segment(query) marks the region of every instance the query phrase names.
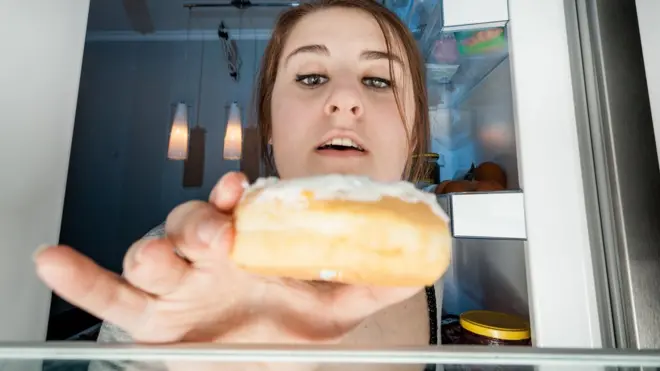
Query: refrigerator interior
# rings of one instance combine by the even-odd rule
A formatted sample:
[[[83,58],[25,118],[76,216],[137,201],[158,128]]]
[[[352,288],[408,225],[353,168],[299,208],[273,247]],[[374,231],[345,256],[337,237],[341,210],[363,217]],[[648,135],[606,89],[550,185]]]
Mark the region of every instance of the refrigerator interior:
[[[491,160],[501,166],[507,175],[507,191],[519,190],[518,151],[514,122],[514,110],[507,28],[506,23],[479,28],[443,32],[442,4],[456,1],[424,0],[386,0],[385,4],[401,16],[418,40],[426,59],[432,132],[431,150],[440,154],[441,176],[442,180],[460,178],[472,165]],[[443,310],[448,313],[455,314],[474,309],[485,309],[517,314],[524,317],[529,317],[528,288],[524,238],[458,238],[454,239],[452,266],[444,278]],[[488,49],[457,50],[456,36],[467,38],[472,31],[501,31],[494,36],[498,41]],[[463,9],[479,10],[466,4]],[[488,0],[494,4],[503,2],[499,0]]]
[[[439,83],[432,70],[427,70],[431,124],[431,151],[440,155],[441,180],[461,179],[471,167],[487,161],[496,163],[505,171],[507,180],[507,190],[519,190],[511,79],[511,70],[506,42],[492,50],[469,56],[458,54],[456,62],[447,63],[448,59],[436,51],[441,47],[449,54],[447,40],[454,46],[453,33],[443,33],[435,37],[436,43],[427,56],[426,63],[437,70],[439,65],[458,65],[454,75]],[[468,310],[482,309],[500,311],[527,317],[529,312],[527,294],[524,241],[520,240],[495,238],[454,238],[452,265],[444,278],[443,310],[447,313],[458,314]]]
[[[560,37],[565,33],[564,7],[553,2],[537,3],[541,10],[534,10],[526,0],[509,0],[518,34],[512,34],[513,63],[508,57],[509,46],[505,43],[493,52],[437,60],[437,42],[447,40],[447,45],[452,45],[450,33],[433,32],[440,29],[437,1],[414,0],[409,2],[393,0],[393,6],[410,3],[420,13],[406,19],[423,49],[429,69],[429,91],[433,136],[431,145],[432,151],[441,154],[441,179],[460,178],[473,162],[493,161],[500,165],[507,174],[509,190],[520,189],[521,179],[525,179],[526,196],[533,200],[550,199],[547,203],[537,202],[526,209],[529,225],[529,238],[526,244],[523,238],[458,238],[454,240],[452,269],[445,275],[444,311],[455,314],[472,309],[488,309],[528,316],[533,305],[537,339],[544,338],[540,345],[599,345],[599,328],[591,330],[596,322],[592,304],[590,261],[584,254],[589,248],[576,212],[583,207],[573,207],[582,200],[574,192],[583,184],[568,177],[561,196],[577,202],[556,203],[558,195],[547,195],[547,185],[530,182],[534,175],[548,171],[548,153],[551,149],[546,142],[574,144],[568,140],[547,141],[548,132],[554,138],[571,139],[575,129],[571,120],[580,101],[574,102],[569,90],[552,84],[563,79],[567,66],[563,57],[566,41]],[[569,150],[551,159],[558,163],[551,173],[569,173],[577,152]],[[644,310],[644,300],[658,297],[635,295],[639,300],[621,303],[622,307],[634,303],[620,312]],[[649,325],[658,324],[651,311],[645,310],[646,321],[635,324],[650,335],[658,334]],[[625,177],[629,196],[639,194],[634,182],[645,177],[640,169],[634,176]],[[519,103],[514,111],[511,64],[517,62],[515,86]],[[558,238],[544,223],[551,219],[548,215],[556,217],[552,222],[563,226],[562,233]],[[619,169],[633,169],[639,162],[631,157],[618,157],[617,161],[626,160]],[[558,278],[543,266],[560,266],[567,271]],[[560,203],[562,209],[568,209],[568,217],[559,219],[557,210],[547,210]],[[517,144],[513,111],[518,115],[518,130],[525,139]],[[560,295],[575,305],[567,306],[551,302]],[[634,204],[627,200],[621,204],[642,206],[647,199],[639,197]],[[552,107],[534,105],[538,101],[547,102],[549,97],[554,99]],[[544,49],[533,49],[539,38],[544,39]],[[644,189],[649,196],[656,183],[647,183]],[[541,139],[529,135],[533,131],[544,133]],[[518,155],[525,151],[525,163],[519,163]],[[633,218],[629,218],[631,227],[642,225]],[[646,262],[645,256],[635,257],[632,262]],[[638,246],[647,245],[648,239],[639,239]],[[620,30],[616,22],[611,21],[612,30]],[[565,336],[565,328],[571,328],[571,338]],[[624,143],[634,149],[635,141],[630,140]],[[620,124],[617,129],[625,134],[627,128]],[[650,285],[644,287],[649,293],[657,286]],[[625,73],[620,73],[618,82],[625,81]],[[630,290],[639,286],[627,281]],[[617,119],[612,122],[624,124],[627,120]],[[637,232],[642,238],[648,228]],[[621,315],[620,322],[626,322],[627,316]],[[542,86],[542,92],[529,87]],[[535,268],[527,270],[526,261]],[[474,0],[456,0],[463,4]],[[612,14],[611,20],[616,20],[619,15]],[[484,0],[491,4],[499,0]],[[464,6],[472,11],[479,8]],[[640,215],[631,209],[631,215]]]
[[[507,6],[506,1],[473,1],[461,2],[449,0],[388,0],[384,2],[405,22],[419,41],[419,45],[425,58],[431,131],[430,150],[439,155],[440,181],[462,179],[473,164],[477,166],[484,162],[494,162],[504,170],[507,180],[506,191],[519,190],[519,184],[510,61],[508,57]],[[479,238],[453,238],[452,263],[444,278],[443,313],[457,315],[465,311],[485,309],[529,317],[524,239]],[[452,201],[441,200],[444,207]],[[458,215],[451,215],[455,223]],[[477,207],[476,212],[486,211]]]
[[[598,318],[602,332],[592,344],[602,344],[607,347],[657,348],[659,343],[657,309],[660,304],[655,288],[659,278],[657,239],[660,210],[657,194],[660,177],[648,91],[647,78],[655,73],[652,65],[644,61],[640,42],[639,5],[631,2],[566,2],[564,10],[571,54],[572,81],[584,188],[590,238],[591,267],[597,289],[598,314],[590,311],[589,318]],[[497,50],[470,56],[460,55],[449,64],[446,42],[453,36],[446,31],[426,38],[425,48],[430,77],[428,82],[432,125],[432,151],[440,154],[441,180],[460,179],[471,166],[486,161],[496,162],[507,173],[508,189],[520,189],[520,178],[518,173],[520,148],[516,143],[511,69],[508,44]],[[444,310],[454,315],[470,309],[486,309],[525,315],[530,313],[528,286],[535,286],[525,278],[538,275],[526,271],[526,244],[522,240],[482,238],[477,239],[455,238],[452,267],[445,277]],[[438,70],[450,71],[442,83],[436,80]],[[555,180],[558,189],[565,187],[560,178]],[[439,45],[445,49],[437,60]],[[553,172],[543,167],[543,175]],[[517,18],[516,28],[523,19]],[[546,156],[557,156],[549,151]]]
[[[437,112],[448,112],[446,130],[434,130],[432,134],[432,151],[441,154],[446,163],[441,170],[442,180],[459,178],[474,164],[490,161],[499,164],[505,171],[509,189],[518,189],[517,159],[512,102],[510,66],[508,59],[504,59],[461,99],[445,108],[436,108],[431,111],[433,128],[437,129]],[[487,309],[527,316],[528,310],[524,247],[524,241],[503,239],[470,239],[456,238],[454,242],[452,267],[445,277],[445,291],[443,307],[446,312],[455,314],[474,309]]]

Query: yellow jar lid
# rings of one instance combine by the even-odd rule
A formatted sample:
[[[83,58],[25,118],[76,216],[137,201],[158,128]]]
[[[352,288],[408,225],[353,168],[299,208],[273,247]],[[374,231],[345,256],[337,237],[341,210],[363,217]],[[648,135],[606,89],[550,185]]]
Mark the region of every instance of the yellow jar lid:
[[[529,323],[523,319],[519,317],[503,313],[490,311],[468,311],[460,315],[460,325],[466,330],[481,336],[502,340],[508,340],[512,341],[529,339],[531,335]]]

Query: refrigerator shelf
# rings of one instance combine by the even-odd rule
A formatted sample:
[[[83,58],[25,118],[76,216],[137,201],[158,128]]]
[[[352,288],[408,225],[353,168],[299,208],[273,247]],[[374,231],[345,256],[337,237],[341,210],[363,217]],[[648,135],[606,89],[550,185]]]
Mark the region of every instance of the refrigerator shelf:
[[[364,347],[354,346],[255,344],[234,344],[196,343],[160,345],[110,344],[62,342],[41,343],[5,343],[0,346],[0,365],[13,370],[42,369],[40,363],[45,360],[43,370],[67,370],[83,368],[85,361],[100,360],[109,366],[117,367],[129,363],[147,368],[163,369],[163,362],[173,361],[192,370],[205,366],[213,366],[217,369],[230,369],[239,365],[259,362],[269,365],[284,362],[297,364],[310,363],[345,365],[417,365],[437,364],[444,365],[473,365],[509,368],[513,366],[524,367],[544,366],[560,370],[607,369],[619,367],[660,367],[660,352],[655,350],[613,349],[572,349],[517,347],[455,346],[397,346]]]
[[[483,192],[455,193],[437,196],[438,202],[451,219],[451,230],[453,238],[500,239],[524,240],[527,238],[525,222],[524,199],[522,191],[500,191],[496,192]]]
[[[433,104],[442,107],[455,107],[495,68],[508,57],[508,36],[506,32],[508,21],[508,0],[384,0],[384,5],[394,12],[410,29],[417,41],[426,62],[427,82],[429,94],[436,97],[437,102]],[[501,34],[496,31],[501,28],[505,28]]]
[[[423,9],[423,17],[419,18],[423,26],[415,35],[427,65],[427,83],[429,94],[439,96],[439,107],[455,107],[495,68],[508,57],[508,35],[505,28],[508,23],[508,5],[506,0],[411,0],[413,9]],[[437,70],[444,72],[442,80],[437,78]],[[391,9],[397,1],[385,1]],[[496,32],[502,28],[502,33]],[[493,36],[492,31],[498,36]]]

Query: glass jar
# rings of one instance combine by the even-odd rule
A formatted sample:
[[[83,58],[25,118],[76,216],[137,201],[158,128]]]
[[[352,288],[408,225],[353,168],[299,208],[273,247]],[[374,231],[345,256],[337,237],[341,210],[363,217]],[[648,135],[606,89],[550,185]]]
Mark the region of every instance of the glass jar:
[[[500,312],[486,311],[469,311],[461,314],[460,318],[461,332],[461,344],[470,345],[509,346],[531,346],[531,333],[529,323],[520,317]]]
[[[454,344],[465,345],[508,346],[527,346],[531,345],[530,336],[530,328],[528,322],[518,317],[504,313],[488,311],[469,311],[461,314],[459,319],[460,327],[460,336]],[[477,365],[463,364],[445,366],[445,371],[531,371],[535,368],[532,366],[490,365]]]
[[[460,317],[456,315],[450,314],[443,314],[442,317],[440,331],[441,329],[441,334],[440,343],[444,345],[448,345],[459,344],[461,338],[461,334],[462,330],[460,324]]]
[[[440,181],[440,167],[438,164],[439,154],[435,153],[424,153],[420,155],[415,154],[412,158],[413,162],[420,161],[424,161],[426,164],[426,168],[427,172],[423,175],[422,179],[417,180],[421,186],[426,186],[434,184],[438,184]]]

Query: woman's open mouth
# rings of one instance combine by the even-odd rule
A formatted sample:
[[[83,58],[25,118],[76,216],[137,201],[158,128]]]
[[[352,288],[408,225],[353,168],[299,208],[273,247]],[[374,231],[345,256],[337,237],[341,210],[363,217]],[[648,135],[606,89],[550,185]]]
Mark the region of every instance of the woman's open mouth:
[[[366,153],[365,149],[363,148],[352,140],[348,138],[334,138],[317,147],[316,151],[320,154],[324,155],[339,156],[349,156],[362,155]]]

